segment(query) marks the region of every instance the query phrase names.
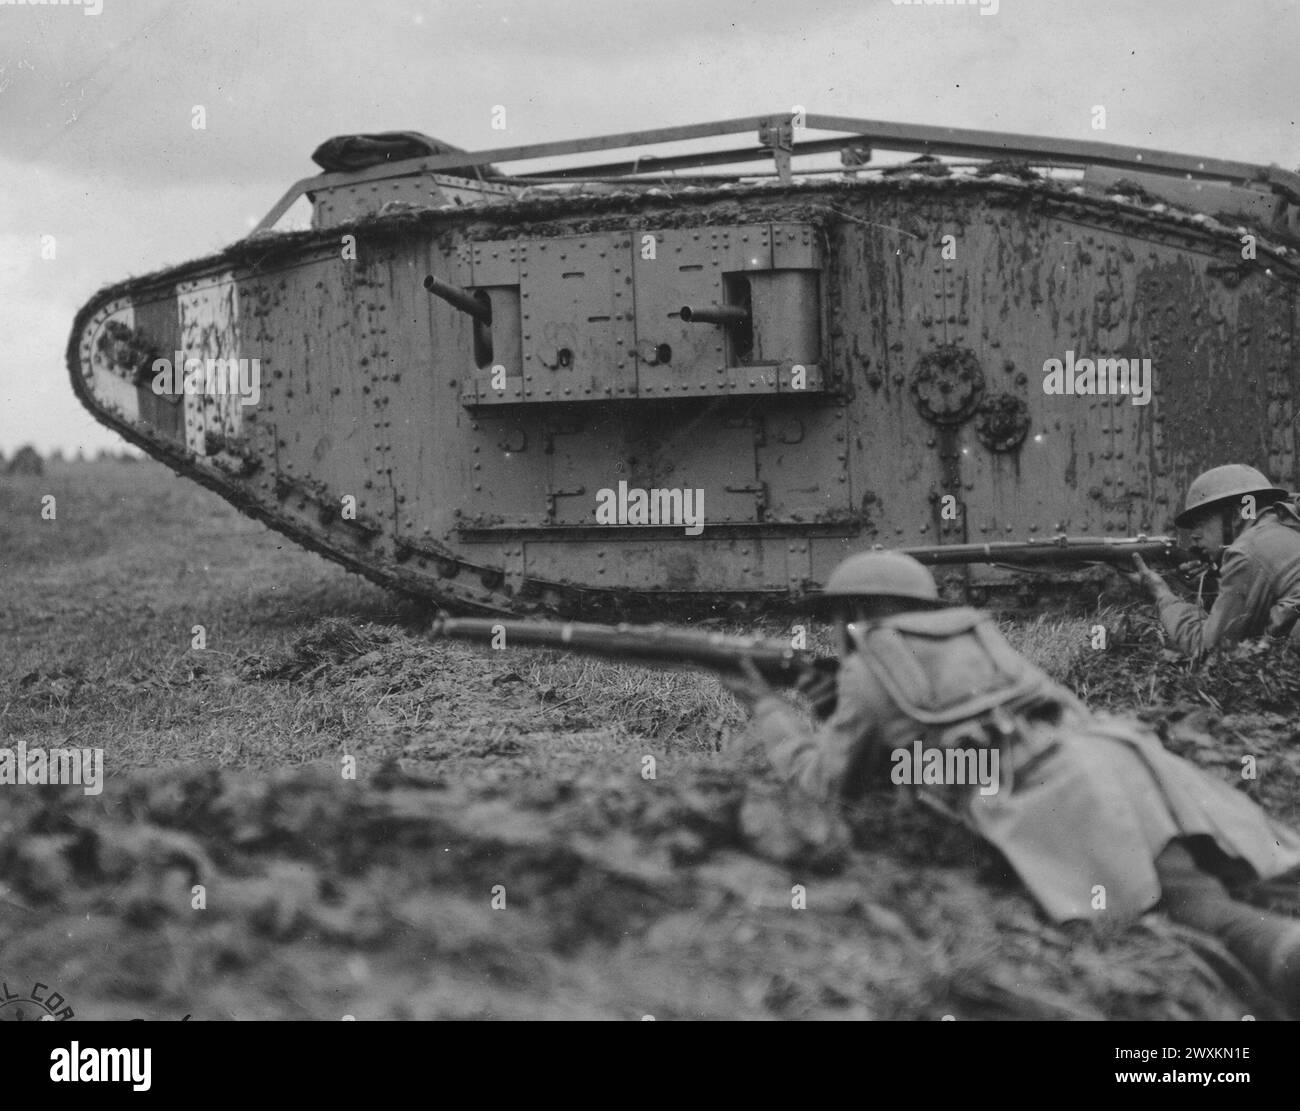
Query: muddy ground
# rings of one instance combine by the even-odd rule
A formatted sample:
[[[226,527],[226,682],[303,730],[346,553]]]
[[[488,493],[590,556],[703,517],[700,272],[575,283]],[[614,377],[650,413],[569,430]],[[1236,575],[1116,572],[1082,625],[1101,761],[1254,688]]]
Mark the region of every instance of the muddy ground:
[[[307,554],[152,462],[53,465],[44,477],[0,477],[0,745],[103,748],[107,783],[99,796],[74,787],[0,785],[0,981],[17,997],[36,981],[58,990],[79,1018],[539,1018],[1226,1019],[1283,1017],[1223,952],[1152,913],[1136,923],[1058,928],[1046,923],[991,850],[895,793],[874,797],[838,825],[726,751],[743,715],[711,676],[632,667],[522,649],[496,653],[422,638],[427,612]],[[1286,661],[1248,648],[1197,673],[1168,655],[1143,611],[1110,608],[1095,616],[1023,618],[1006,626],[1021,648],[1099,707],[1142,714],[1170,747],[1253,796],[1274,815],[1300,826],[1299,678]],[[1100,619],[1112,633],[1107,650],[1091,650],[1089,631]],[[40,1014],[0,995],[0,1019]],[[40,519],[43,495],[56,495],[57,519]],[[1256,757],[1257,779],[1241,778],[1242,755]]]

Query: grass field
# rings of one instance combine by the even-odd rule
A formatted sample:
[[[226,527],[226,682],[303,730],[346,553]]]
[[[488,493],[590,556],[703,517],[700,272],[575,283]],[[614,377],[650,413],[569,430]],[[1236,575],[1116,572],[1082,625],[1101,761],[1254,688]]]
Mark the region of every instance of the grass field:
[[[153,462],[52,464],[44,477],[0,477],[0,725],[6,745],[103,748],[108,787],[96,797],[72,787],[0,787],[0,971],[56,985],[83,1017],[550,1017],[1213,1018],[1268,1017],[1271,1005],[1220,955],[1155,916],[1105,929],[1048,926],[992,853],[964,832],[890,797],[840,827],[725,751],[744,716],[714,678],[525,650],[495,652],[423,639],[428,612],[298,548]],[[1165,658],[1150,621],[1113,609],[1097,617],[1036,617],[1007,625],[1014,642],[1043,667],[1101,705],[1142,711],[1172,748],[1230,779],[1242,751],[1267,756],[1269,772],[1249,789],[1272,812],[1295,823],[1299,780],[1291,718],[1300,690],[1284,671],[1250,658],[1201,674]],[[1117,634],[1110,652],[1091,652],[1089,630],[1099,619]],[[41,519],[44,496],[55,496],[56,519]]]

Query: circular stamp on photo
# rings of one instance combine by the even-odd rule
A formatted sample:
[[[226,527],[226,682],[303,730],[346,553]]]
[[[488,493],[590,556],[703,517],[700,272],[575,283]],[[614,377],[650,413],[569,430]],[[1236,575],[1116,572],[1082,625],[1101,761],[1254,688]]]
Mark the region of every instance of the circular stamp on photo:
[[[49,985],[40,981],[0,980],[0,1021],[65,1021],[74,1017],[73,1009],[64,995]]]

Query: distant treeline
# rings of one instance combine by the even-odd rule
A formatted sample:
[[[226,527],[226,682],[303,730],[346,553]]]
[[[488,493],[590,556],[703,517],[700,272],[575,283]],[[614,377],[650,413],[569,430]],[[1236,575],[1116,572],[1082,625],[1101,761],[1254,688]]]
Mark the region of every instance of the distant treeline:
[[[103,448],[96,453],[88,453],[81,448],[67,456],[59,449],[54,449],[44,458],[33,445],[26,445],[16,450],[12,456],[7,458],[0,450],[0,474],[42,474],[46,463],[78,463],[93,462],[136,463],[142,457],[128,449],[115,449]]]

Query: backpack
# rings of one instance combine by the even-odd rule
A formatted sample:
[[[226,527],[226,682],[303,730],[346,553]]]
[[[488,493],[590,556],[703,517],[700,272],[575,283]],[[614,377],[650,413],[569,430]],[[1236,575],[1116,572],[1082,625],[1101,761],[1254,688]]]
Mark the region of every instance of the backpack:
[[[966,607],[940,610],[912,612],[848,627],[860,658],[900,710],[934,743],[946,747],[969,744],[988,745],[1015,730],[1008,704],[1017,703],[1016,710],[1043,703],[1054,687],[1048,677],[1014,650],[987,614]]]

